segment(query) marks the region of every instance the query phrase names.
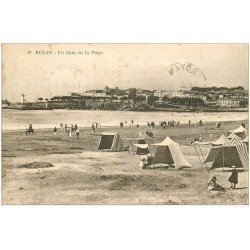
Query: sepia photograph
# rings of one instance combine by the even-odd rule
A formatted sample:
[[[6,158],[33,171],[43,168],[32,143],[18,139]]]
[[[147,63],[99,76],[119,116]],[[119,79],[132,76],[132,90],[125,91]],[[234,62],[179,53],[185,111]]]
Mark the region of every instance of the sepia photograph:
[[[152,44],[148,43],[122,44],[53,44],[4,43],[1,48],[2,54],[2,205],[249,205],[248,189],[249,185],[248,174],[249,156],[248,125],[249,121],[248,106],[249,48],[248,44]]]

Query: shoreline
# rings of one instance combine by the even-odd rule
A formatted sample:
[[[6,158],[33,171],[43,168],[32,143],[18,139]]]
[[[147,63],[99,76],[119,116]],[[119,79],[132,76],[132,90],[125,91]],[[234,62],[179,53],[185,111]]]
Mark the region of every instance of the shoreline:
[[[42,111],[61,110],[68,110],[87,111],[116,111],[135,112],[164,112],[169,113],[173,112],[182,113],[180,112],[187,113],[192,113],[190,112],[198,113],[202,113],[206,112],[208,113],[212,112],[216,113],[225,112],[249,112],[248,108],[244,108],[240,109],[236,108],[228,109],[224,108],[218,109],[205,109],[207,108],[202,109],[196,108],[190,110],[179,108],[181,109],[155,109],[147,110],[133,109],[129,110],[117,109],[112,110],[108,109],[81,109],[71,108],[59,109],[55,108],[49,109],[28,109],[10,108],[1,108],[5,110],[10,110],[29,111]]]
[[[27,129],[23,128],[8,129],[4,129],[2,126],[2,132],[10,132],[19,131],[23,132]],[[221,123],[240,122],[246,122],[249,120],[247,119],[241,119],[237,120],[230,120],[218,121]],[[105,126],[106,125],[96,128],[98,129],[105,129],[116,128],[120,128],[120,126],[118,125],[109,125]],[[52,124],[51,127],[45,127],[35,128],[34,126],[35,131],[43,131],[52,130],[54,127]],[[203,121],[203,126],[206,125],[210,125],[216,123],[217,121],[213,120],[215,121]],[[136,127],[136,124],[128,124],[130,125],[124,124],[123,128],[132,128]],[[189,122],[181,122],[179,126],[175,125],[174,127],[182,127],[189,124],[187,123]],[[79,126],[79,129],[87,129],[91,130],[91,125],[87,126]],[[139,129],[142,127],[148,128],[147,125],[148,124],[142,124],[138,123],[139,127]],[[187,127],[196,127],[199,126],[194,124],[194,123],[191,123],[191,125]],[[157,122],[155,122],[155,127],[160,127],[159,123]],[[58,126],[57,129],[60,130],[60,126]],[[168,128],[169,128],[169,126],[165,127]],[[63,130],[64,132],[64,129]]]

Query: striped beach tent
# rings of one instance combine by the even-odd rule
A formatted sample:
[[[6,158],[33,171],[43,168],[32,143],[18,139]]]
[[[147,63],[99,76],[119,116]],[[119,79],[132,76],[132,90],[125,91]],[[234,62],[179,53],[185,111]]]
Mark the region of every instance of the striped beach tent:
[[[249,142],[249,137],[247,136],[246,138],[242,140],[242,142],[248,144]]]
[[[241,140],[240,138],[232,138],[231,140],[227,141],[224,145],[212,147],[204,163],[213,162],[211,169],[223,167],[231,167],[234,165],[238,168],[244,168],[246,171],[248,168],[248,163],[249,159],[247,147]]]
[[[241,126],[234,130],[229,131],[242,139],[245,139],[247,135],[247,131],[241,124]]]
[[[233,132],[228,136],[227,137],[228,139],[232,139],[235,138],[242,139],[234,133]]]
[[[213,145],[223,145],[227,142],[229,141],[229,137],[228,139],[224,134],[222,134],[219,139],[215,142],[214,141]]]

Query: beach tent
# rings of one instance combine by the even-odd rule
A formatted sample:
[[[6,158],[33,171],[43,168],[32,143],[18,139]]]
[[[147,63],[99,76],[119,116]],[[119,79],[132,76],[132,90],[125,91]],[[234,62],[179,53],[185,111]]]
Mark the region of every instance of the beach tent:
[[[242,139],[245,139],[247,135],[247,130],[241,125],[240,127],[234,130],[230,131],[232,133],[236,135]]]
[[[122,151],[124,150],[124,146],[122,140],[119,135],[119,133],[111,133],[103,132],[101,135],[100,144],[99,142],[98,150],[105,150],[113,152]]]
[[[248,157],[249,159],[248,153],[247,146],[242,142],[240,138],[232,138],[232,139],[225,143],[224,145],[212,147],[204,163],[211,162],[213,162],[211,169],[223,167],[232,167],[234,164],[237,168],[241,168],[248,169]]]
[[[135,153],[138,155],[145,155],[149,153],[149,151],[148,146],[153,143],[153,138],[148,135],[145,131],[140,131],[139,134],[140,135],[136,138],[123,138],[123,140],[130,141],[132,147],[132,149],[134,145],[136,147],[136,151]],[[137,143],[132,143],[132,142],[136,142]],[[132,151],[134,152],[134,150]]]
[[[179,169],[187,167],[191,167],[191,166],[187,161],[181,152],[179,144],[175,142],[169,137],[167,136],[165,140],[164,141],[160,143],[153,144],[151,145],[157,146],[153,161],[153,164],[164,164],[175,165],[175,169]]]
[[[237,139],[242,139],[240,137],[233,133],[232,133],[228,136],[227,137],[228,139],[232,139],[236,138]]]
[[[152,143],[152,138],[144,132],[140,131],[139,136],[137,139],[137,144],[132,144],[137,147],[136,152],[136,154],[139,155],[147,155],[149,152],[148,146]]]
[[[139,155],[145,155],[149,154],[149,151],[148,146],[150,145],[143,143],[139,143],[137,144],[133,144],[133,147],[134,145],[137,149],[136,150],[136,154]]]
[[[246,138],[242,140],[242,142],[248,144],[249,142],[249,137],[247,136]]]
[[[195,142],[196,145],[208,145],[217,146],[222,145],[228,141],[229,141],[229,138],[227,137],[223,134],[220,136],[220,138],[213,142],[210,141],[206,142]]]
[[[249,137],[248,136],[243,140],[242,141],[247,147],[248,150],[249,144]]]
[[[213,143],[213,145],[223,145],[227,142],[229,141],[229,137],[228,139],[223,133],[218,140]]]
[[[145,131],[140,131],[139,133],[139,137],[137,139],[139,144],[139,142],[140,141],[141,143],[140,144],[143,143],[152,144],[153,142],[153,138],[148,135]]]

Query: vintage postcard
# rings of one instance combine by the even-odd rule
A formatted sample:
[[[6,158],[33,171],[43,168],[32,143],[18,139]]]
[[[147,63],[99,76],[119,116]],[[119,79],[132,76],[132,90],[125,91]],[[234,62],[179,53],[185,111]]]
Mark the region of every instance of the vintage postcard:
[[[2,44],[2,204],[124,204],[189,205],[193,204],[240,205],[248,204],[248,168],[249,162],[248,143],[248,44]]]

